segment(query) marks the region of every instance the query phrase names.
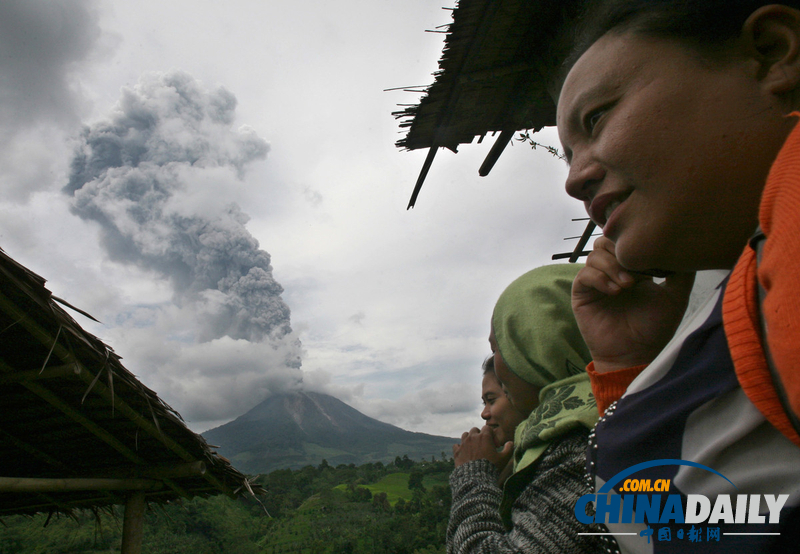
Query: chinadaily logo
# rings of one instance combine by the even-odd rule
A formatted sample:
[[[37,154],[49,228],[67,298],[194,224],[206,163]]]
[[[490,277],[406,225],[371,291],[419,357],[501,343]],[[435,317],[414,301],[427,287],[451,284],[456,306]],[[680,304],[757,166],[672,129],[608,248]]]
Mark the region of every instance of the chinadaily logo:
[[[789,498],[789,494],[720,494],[713,496],[698,494],[681,494],[673,490],[671,479],[650,479],[636,477],[636,473],[645,469],[661,466],[688,466],[713,473],[730,484],[732,491],[739,489],[726,477],[712,468],[693,462],[675,459],[662,459],[638,464],[618,473],[603,485],[597,493],[584,495],[577,501],[574,511],[575,517],[584,524],[639,524],[645,527],[637,533],[619,532],[609,528],[610,533],[584,533],[580,534],[639,535],[644,540],[702,542],[721,541],[728,535],[778,535],[778,532],[763,532],[767,524],[778,524],[781,510]],[[594,505],[594,515],[587,514],[587,505]],[[728,525],[735,526],[735,532],[729,529]]]

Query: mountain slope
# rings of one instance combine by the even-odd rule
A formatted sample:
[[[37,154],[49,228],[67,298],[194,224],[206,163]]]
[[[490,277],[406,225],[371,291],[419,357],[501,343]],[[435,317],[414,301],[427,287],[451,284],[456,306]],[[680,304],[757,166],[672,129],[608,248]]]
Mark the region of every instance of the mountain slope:
[[[439,457],[443,451],[449,457],[456,439],[410,432],[368,417],[334,397],[313,392],[297,392],[270,397],[243,415],[231,422],[203,433],[209,443],[219,446],[219,453],[231,460],[238,469],[248,473],[264,473],[283,468],[298,468],[309,464],[317,466],[324,458],[332,465],[355,463],[360,464],[379,461],[386,463],[406,454],[413,459]]]

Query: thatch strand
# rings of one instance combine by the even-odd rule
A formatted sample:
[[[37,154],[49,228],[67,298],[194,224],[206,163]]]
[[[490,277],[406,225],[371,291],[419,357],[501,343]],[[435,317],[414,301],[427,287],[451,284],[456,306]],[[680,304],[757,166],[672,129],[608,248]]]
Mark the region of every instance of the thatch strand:
[[[59,327],[55,337],[53,340],[53,343],[42,365],[40,372],[44,370],[52,354],[54,348],[57,342],[63,326],[59,324]]]

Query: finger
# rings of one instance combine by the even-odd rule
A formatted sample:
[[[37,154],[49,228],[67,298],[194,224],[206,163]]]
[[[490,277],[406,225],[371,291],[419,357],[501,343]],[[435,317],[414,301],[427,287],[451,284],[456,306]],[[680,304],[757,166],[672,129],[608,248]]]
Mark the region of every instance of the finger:
[[[495,429],[489,426],[484,426],[481,430],[480,435],[480,439],[484,442],[491,446],[492,448],[497,449],[498,447],[496,440]]]
[[[498,466],[505,466],[511,459],[513,455],[514,445],[513,441],[507,441],[502,450],[499,454]]]
[[[462,444],[465,441],[469,434],[469,432],[464,432],[461,437]]]
[[[480,430],[476,427],[473,427],[469,432],[470,435],[480,434]]]
[[[598,294],[609,296],[613,296],[620,293],[623,289],[623,286],[629,286],[629,282],[620,280],[618,271],[614,274],[617,276],[610,275],[606,268],[599,268],[587,265],[579,271],[573,283],[572,292],[573,304],[577,301],[578,305],[582,304],[585,299],[590,301],[595,300]]]
[[[616,247],[613,241],[605,237],[599,237],[595,242],[592,250],[587,259],[587,265],[603,271],[616,284],[623,288],[633,285],[638,280],[647,276],[634,275],[625,268],[618,260],[616,256]]]

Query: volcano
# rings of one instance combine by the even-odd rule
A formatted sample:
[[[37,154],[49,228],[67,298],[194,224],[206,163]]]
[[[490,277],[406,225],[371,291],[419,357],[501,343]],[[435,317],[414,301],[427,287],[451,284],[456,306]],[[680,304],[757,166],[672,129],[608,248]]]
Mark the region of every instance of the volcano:
[[[376,462],[387,463],[406,455],[413,460],[452,455],[452,445],[458,443],[457,439],[407,431],[369,417],[332,396],[310,392],[294,392],[271,396],[243,415],[228,423],[202,434],[208,442],[218,446],[218,452],[232,461],[237,468],[250,474],[267,473],[277,469],[303,467],[307,465],[318,465],[324,459],[331,465]]]

